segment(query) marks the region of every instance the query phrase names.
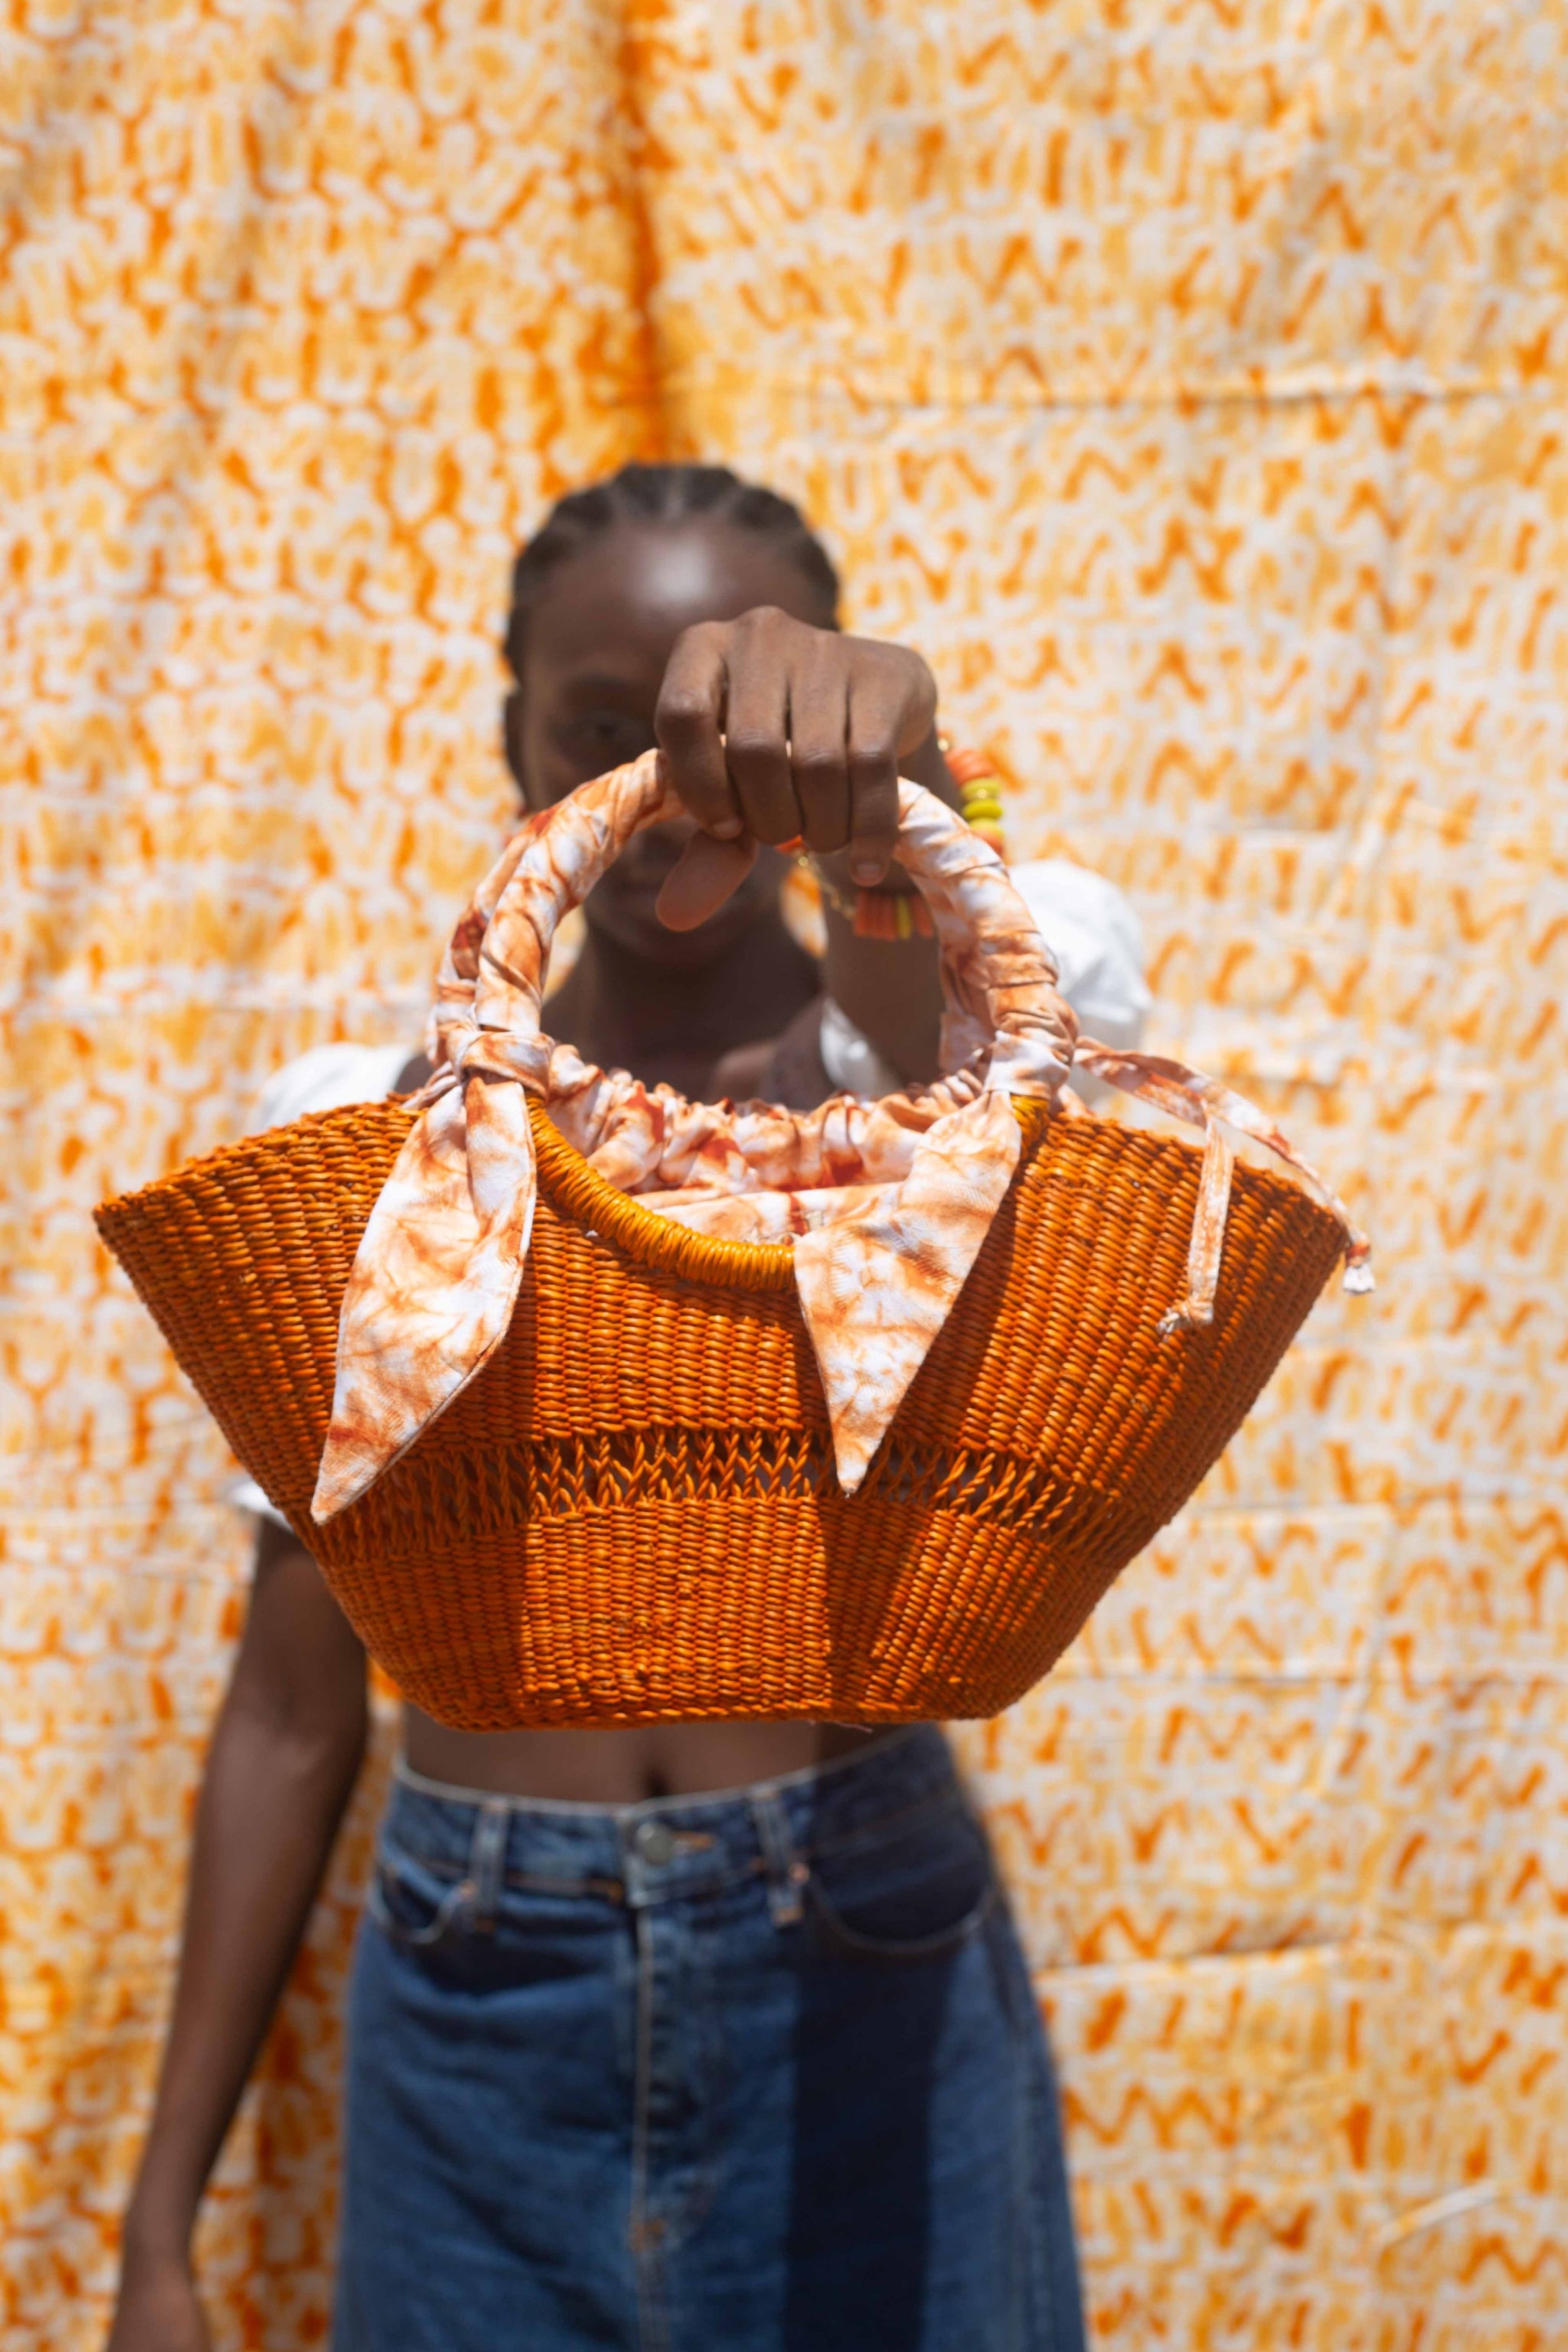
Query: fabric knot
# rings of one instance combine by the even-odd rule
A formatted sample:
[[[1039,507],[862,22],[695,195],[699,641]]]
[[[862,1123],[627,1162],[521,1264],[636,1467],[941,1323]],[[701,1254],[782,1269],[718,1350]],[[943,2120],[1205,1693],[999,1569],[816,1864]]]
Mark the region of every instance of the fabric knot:
[[[1205,1129],[1205,1147],[1185,1297],[1166,1319],[1171,1329],[1210,1319],[1223,1244],[1232,1159],[1220,1121],[1267,1142],[1323,1194],[1321,1181],[1252,1105],[1197,1072],[1085,1041],[1055,983],[1057,965],[994,853],[931,794],[901,782],[900,854],[923,891],[941,948],[946,1013],[942,1051],[953,1077],[874,1103],[841,1096],[805,1116],[768,1105],[706,1106],[591,1065],[541,1034],[541,1003],[554,929],[641,827],[674,813],[653,753],[590,784],[522,828],[485,878],[452,936],[437,985],[436,1027],[446,1066],[416,1102],[417,1116],[363,1234],[342,1305],[333,1411],[312,1508],[325,1521],[363,1492],[479,1371],[509,1329],[531,1234],[536,1187],[530,1093],[601,1175],[663,1216],[721,1239],[787,1242],[831,1420],[840,1486],[854,1492],[963,1284],[1012,1180],[1021,1148],[1013,1095],[1058,1102],[1075,1063]],[[1365,1244],[1328,1193],[1349,1234],[1354,1286],[1364,1286]]]

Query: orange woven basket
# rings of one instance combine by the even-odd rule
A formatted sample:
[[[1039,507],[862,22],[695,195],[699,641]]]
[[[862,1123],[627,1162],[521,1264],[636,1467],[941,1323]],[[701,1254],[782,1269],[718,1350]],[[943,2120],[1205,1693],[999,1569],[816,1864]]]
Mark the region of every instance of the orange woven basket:
[[[714,1241],[658,1216],[601,1179],[531,1099],[540,1190],[521,1293],[506,1339],[453,1403],[361,1499],[319,1526],[310,1507],[331,1407],[340,1305],[360,1236],[414,1116],[400,1101],[328,1111],[225,1150],[99,1210],[97,1223],[239,1459],[290,1518],[371,1654],[420,1708],[467,1730],[743,1717],[893,1721],[993,1715],[1044,1675],[1119,1572],[1187,1498],[1243,1419],[1346,1248],[1342,1225],[1288,1178],[1237,1169],[1212,1323],[1196,1331],[1161,1331],[1185,1283],[1203,1155],[1186,1144],[1015,1097],[1024,1144],[1016,1177],[952,1308],[856,1494],[840,1491],[821,1382],[793,1285],[790,1246]]]

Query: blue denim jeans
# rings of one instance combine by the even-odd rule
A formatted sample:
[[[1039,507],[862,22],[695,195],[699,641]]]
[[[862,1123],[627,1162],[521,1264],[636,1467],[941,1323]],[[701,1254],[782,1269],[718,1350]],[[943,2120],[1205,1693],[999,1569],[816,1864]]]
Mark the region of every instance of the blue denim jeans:
[[[983,1834],[938,1732],[922,1727],[835,1764],[740,1791],[615,1809],[486,1798],[401,1775],[388,1812],[353,1975],[337,2352],[1083,2352],[1083,2334],[1056,2091],[1036,2004]]]

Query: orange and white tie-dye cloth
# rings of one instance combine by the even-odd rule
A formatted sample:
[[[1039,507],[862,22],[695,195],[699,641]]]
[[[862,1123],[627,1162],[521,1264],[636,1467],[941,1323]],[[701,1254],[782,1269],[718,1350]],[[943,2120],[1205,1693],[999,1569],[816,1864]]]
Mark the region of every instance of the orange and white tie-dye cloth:
[[[638,830],[680,812],[653,752],[590,783],[514,835],[461,919],[442,964],[435,1018],[439,1066],[362,1237],[342,1307],[333,1409],[312,1507],[324,1522],[364,1493],[479,1372],[509,1328],[531,1234],[537,1173],[526,1097],[531,1091],[599,1174],[658,1214],[718,1238],[792,1244],[797,1290],[828,1404],[840,1486],[854,1492],[964,1283],[1017,1166],[1021,1136],[1008,1097],[1035,1096],[1082,1115],[1062,1088],[1076,1062],[1206,1131],[1186,1297],[1165,1318],[1170,1328],[1209,1320],[1220,1262],[1233,1163],[1221,1119],[1284,1157],[1329,1201],[1346,1227],[1349,1287],[1370,1288],[1367,1243],[1275,1127],[1241,1097],[1182,1066],[1080,1040],[1048,949],[994,851],[927,792],[901,783],[900,855],[924,891],[941,948],[945,1003],[942,1053],[952,1076],[873,1103],[843,1094],[805,1115],[764,1104],[703,1106],[591,1065],[542,1034],[541,1011],[553,933]]]
[[[679,812],[652,753],[589,784],[513,837],[458,925],[442,968],[436,1014],[442,1066],[420,1099],[420,1113],[363,1235],[342,1310],[334,1408],[312,1509],[324,1521],[358,1496],[474,1376],[507,1332],[526,1257],[535,1202],[534,1156],[525,1094],[531,1090],[599,1173],[661,1215],[724,1239],[793,1242],[797,1288],[827,1398],[841,1486],[853,1492],[964,1281],[1016,1170],[1021,1140],[1009,1096],[1058,1097],[1072,1067],[1077,1028],[1047,949],[994,853],[934,798],[909,783],[900,790],[900,852],[924,888],[942,945],[947,1003],[942,1050],[953,1076],[876,1104],[839,1096],[808,1115],[764,1105],[705,1107],[589,1065],[541,1034],[541,1007],[553,930],[637,830]]]

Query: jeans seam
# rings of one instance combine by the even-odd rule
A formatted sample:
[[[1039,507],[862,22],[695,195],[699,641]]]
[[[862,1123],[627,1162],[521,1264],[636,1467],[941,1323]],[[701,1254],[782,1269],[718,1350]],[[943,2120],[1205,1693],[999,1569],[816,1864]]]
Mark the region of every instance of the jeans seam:
[[[396,1874],[384,1864],[372,1874],[367,1889],[366,1908],[378,1931],[394,1946],[414,1950],[430,1949],[441,1941],[472,1895],[471,1884],[466,1878],[451,1884],[429,1921],[421,1928],[413,1928],[395,1919],[387,1904],[382,1884],[383,1872],[395,1878]]]
[[[762,1853],[762,1865],[766,1876],[770,1913],[776,1930],[799,1925],[804,1914],[804,1892],[810,1876],[808,1864],[797,1855],[793,1843],[787,1812],[774,1790],[764,1787],[752,1795],[753,1820]]]
[[[554,1896],[563,1899],[594,1898],[619,1904],[625,1900],[620,1881],[605,1876],[581,1875],[557,1876],[545,1873],[509,1870],[504,1873],[501,1883],[503,1891]],[[470,1875],[464,1864],[447,1856],[428,1854],[408,1845],[384,1841],[380,1850],[380,1860],[394,1875],[399,1875],[401,1864],[423,1872],[450,1887]]]
[[[452,1858],[430,1856],[384,1837],[377,1850],[377,1860],[394,1876],[405,1875],[404,1865],[418,1870],[449,1885],[460,1883],[468,1875],[466,1864]]]
[[[955,1785],[889,1813],[881,1814],[840,1836],[814,1839],[804,1850],[811,1860],[852,1853],[859,1846],[875,1844],[895,1831],[900,1831],[936,1811],[953,1810],[968,1817],[973,1817],[961,1790]]]
[[[469,1916],[471,1928],[477,1933],[493,1935],[497,1922],[497,1915],[503,1890],[509,1822],[507,1809],[501,1801],[487,1801],[477,1815],[470,1847],[468,1881],[470,1889]]]
[[[635,1917],[637,1948],[637,2014],[633,2145],[633,2170],[630,2235],[641,2352],[668,2352],[668,2331],[663,2305],[662,2260],[652,2233],[653,2216],[649,2210],[649,2156],[654,1997],[653,1921],[647,1909],[639,1908]]]
[[[988,1874],[986,1884],[972,1909],[952,1926],[928,1937],[905,1940],[867,1937],[849,1927],[815,1877],[808,1882],[809,1895],[830,1936],[838,1940],[841,1948],[872,1964],[896,1965],[913,1964],[955,1953],[982,1934],[995,1906],[999,1888],[994,1875]]]

